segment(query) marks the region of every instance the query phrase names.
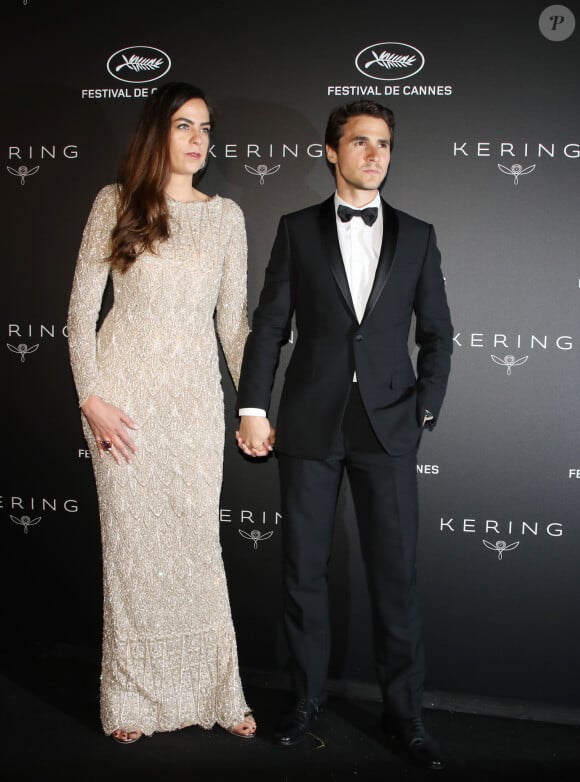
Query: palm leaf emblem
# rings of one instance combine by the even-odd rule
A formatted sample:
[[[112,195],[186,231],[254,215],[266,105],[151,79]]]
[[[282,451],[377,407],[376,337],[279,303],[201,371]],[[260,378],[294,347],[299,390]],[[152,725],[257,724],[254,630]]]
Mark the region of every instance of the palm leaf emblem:
[[[123,62],[115,67],[115,72],[120,72],[124,67],[136,72],[140,72],[150,70],[157,70],[163,65],[163,58],[149,58],[133,55],[128,58],[124,55],[122,55]]]
[[[397,55],[387,51],[382,51],[379,55],[375,50],[371,50],[374,59],[367,61],[364,66],[366,70],[368,68],[372,65],[378,65],[388,70],[395,68],[404,68],[412,66],[416,60],[416,55]]]

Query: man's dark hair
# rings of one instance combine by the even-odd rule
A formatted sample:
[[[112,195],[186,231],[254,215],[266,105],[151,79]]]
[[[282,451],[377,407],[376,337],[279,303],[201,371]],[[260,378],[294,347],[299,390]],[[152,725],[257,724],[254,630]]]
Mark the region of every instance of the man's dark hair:
[[[354,117],[362,115],[367,115],[380,118],[384,120],[388,126],[390,131],[390,146],[392,151],[394,139],[395,121],[394,113],[387,107],[377,102],[363,99],[339,106],[334,109],[330,115],[327,124],[325,135],[325,144],[335,151],[338,150],[339,142],[343,134],[343,128],[347,121]],[[334,165],[329,163],[330,167],[334,173]]]

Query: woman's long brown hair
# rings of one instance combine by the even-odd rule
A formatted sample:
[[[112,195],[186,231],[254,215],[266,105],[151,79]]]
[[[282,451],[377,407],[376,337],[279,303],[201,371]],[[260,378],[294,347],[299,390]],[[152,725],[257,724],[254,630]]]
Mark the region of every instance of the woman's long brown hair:
[[[111,254],[108,260],[114,267],[125,273],[143,251],[153,252],[157,243],[169,237],[167,204],[164,191],[169,175],[169,135],[172,115],[189,99],[202,99],[208,106],[211,122],[212,113],[205,95],[199,87],[186,83],[172,82],[164,85],[147,99],[119,169],[118,180],[119,197],[117,211],[117,222],[111,234]],[[202,175],[200,171],[192,180],[192,184]]]

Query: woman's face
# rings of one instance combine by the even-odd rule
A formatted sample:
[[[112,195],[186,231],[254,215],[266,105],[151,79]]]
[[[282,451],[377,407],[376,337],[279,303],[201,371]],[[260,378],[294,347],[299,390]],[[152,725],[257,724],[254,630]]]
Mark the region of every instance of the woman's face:
[[[199,98],[193,98],[184,103],[172,116],[168,144],[169,145],[170,174],[191,176],[199,171],[205,163],[209,147],[210,122],[209,111],[205,101]]]

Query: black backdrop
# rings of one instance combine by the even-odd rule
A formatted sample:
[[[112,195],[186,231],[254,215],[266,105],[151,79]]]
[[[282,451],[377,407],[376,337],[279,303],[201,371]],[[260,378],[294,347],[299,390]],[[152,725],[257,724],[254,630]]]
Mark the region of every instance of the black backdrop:
[[[78,654],[99,655],[101,622],[100,543],[92,470],[83,438],[68,360],[65,323],[73,271],[83,226],[97,189],[111,181],[145,95],[168,79],[198,82],[218,106],[211,161],[201,188],[235,199],[245,211],[249,242],[249,311],[255,307],[279,214],[326,198],[333,186],[321,152],[326,116],[337,103],[367,94],[392,106],[399,120],[391,171],[383,195],[395,205],[435,224],[456,334],[449,393],[437,430],[423,439],[420,460],[421,523],[419,565],[429,671],[427,698],[430,704],[575,722],[580,721],[580,600],[577,587],[580,544],[578,423],[580,270],[578,261],[579,101],[578,4],[421,2],[364,7],[340,0],[330,5],[216,2],[195,6],[178,2],[66,3],[48,0],[7,0],[2,7],[2,286],[4,453],[0,492],[3,564],[2,625],[9,648],[73,649]],[[280,625],[280,515],[275,462],[249,463],[236,450],[234,392],[227,374],[224,379],[227,425],[221,531],[243,672],[264,685],[281,683],[286,653]],[[331,673],[334,690],[376,696],[369,632],[369,612],[349,489],[341,494],[331,575],[334,633]],[[283,348],[282,371],[293,346]]]

